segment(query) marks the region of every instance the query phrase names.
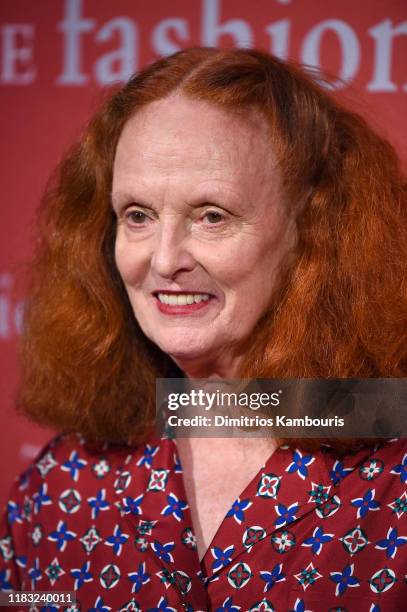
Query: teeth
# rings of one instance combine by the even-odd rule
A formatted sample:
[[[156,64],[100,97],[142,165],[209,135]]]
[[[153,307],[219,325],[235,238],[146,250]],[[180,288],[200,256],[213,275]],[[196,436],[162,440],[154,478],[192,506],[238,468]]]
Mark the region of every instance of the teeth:
[[[159,301],[162,303],[175,306],[180,304],[181,306],[189,304],[198,303],[209,300],[210,298],[209,294],[181,294],[177,295],[171,294],[159,293],[158,296]]]

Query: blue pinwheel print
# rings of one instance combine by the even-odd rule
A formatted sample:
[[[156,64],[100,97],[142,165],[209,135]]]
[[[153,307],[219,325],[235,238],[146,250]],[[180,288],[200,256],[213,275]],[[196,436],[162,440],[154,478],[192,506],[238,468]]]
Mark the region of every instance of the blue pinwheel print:
[[[137,462],[136,466],[140,467],[144,465],[147,469],[151,468],[152,464],[152,460],[154,456],[158,451],[159,450],[159,446],[151,446],[150,444],[146,444],[146,447],[142,456]]]
[[[82,587],[85,582],[89,582],[93,580],[93,576],[89,570],[90,566],[90,561],[88,561],[83,564],[81,568],[75,568],[70,571],[71,575],[75,578],[74,587],[75,591]]]
[[[89,608],[88,612],[108,612],[112,609],[109,606],[105,606],[103,602],[103,598],[100,596],[98,596],[95,602],[95,607],[91,608]]]
[[[307,466],[313,463],[316,458],[311,455],[307,455],[303,456],[301,452],[297,448],[293,455],[293,460],[286,469],[286,472],[290,473],[294,473],[296,472],[303,481],[309,474]]]
[[[238,606],[233,605],[233,601],[231,595],[224,600],[224,601],[221,607],[216,608],[215,612],[238,612],[242,609]]]
[[[113,547],[115,554],[119,556],[121,553],[123,543],[124,545],[128,541],[129,535],[122,532],[120,526],[116,525],[114,529],[114,534],[106,538],[105,544]]]
[[[356,498],[351,500],[351,504],[357,508],[357,518],[364,518],[369,511],[376,511],[380,509],[380,503],[374,499],[375,495],[375,489],[368,489],[364,496],[361,498]]]
[[[233,544],[224,550],[218,547],[214,547],[210,550],[215,560],[212,564],[212,570],[214,571],[222,567],[226,567],[227,565],[231,563],[231,558],[233,554],[235,549]]]
[[[189,506],[185,501],[179,500],[175,494],[171,493],[167,497],[168,505],[164,507],[161,513],[163,515],[173,515],[175,519],[179,522],[184,519],[184,515],[183,511]]]
[[[110,508],[110,504],[106,500],[106,489],[102,489],[97,493],[96,497],[92,497],[88,498],[88,503],[91,508],[91,516],[94,521],[97,518],[100,512],[106,510]]]
[[[79,471],[85,468],[87,464],[87,460],[80,459],[77,451],[72,451],[70,455],[69,460],[61,465],[61,470],[65,471],[70,473],[71,478],[77,483],[79,476]]]
[[[52,502],[51,498],[47,494],[47,487],[48,487],[47,483],[43,483],[40,488],[38,492],[33,495],[34,513],[38,514],[42,506],[51,504]]]
[[[333,466],[333,468],[329,473],[331,479],[334,486],[336,486],[342,479],[346,477],[348,473],[354,470],[353,466],[350,468],[345,468],[342,462],[338,460],[336,460]]]
[[[264,588],[264,592],[268,591],[278,582],[285,581],[287,575],[282,572],[283,563],[275,565],[275,566],[271,572],[265,571],[260,571],[260,576],[262,580],[266,583]]]
[[[360,586],[360,581],[357,577],[353,576],[354,564],[349,564],[344,567],[342,571],[334,572],[330,572],[330,579],[337,584],[335,592],[335,596],[342,595],[346,591],[348,587],[356,587]]]
[[[138,593],[143,585],[149,582],[151,578],[150,579],[150,575],[146,571],[146,566],[145,562],[139,564],[137,572],[128,573],[128,577],[133,584],[132,588],[132,592]]]
[[[407,483],[407,453],[406,453],[403,458],[402,462],[394,467],[391,471],[390,473],[394,474],[398,474],[402,483]]]
[[[274,525],[278,527],[283,526],[292,522],[297,519],[296,514],[299,508],[299,502],[295,502],[288,507],[281,503],[275,506],[275,509],[279,517],[275,520]]]
[[[251,506],[253,502],[247,499],[240,501],[240,498],[236,498],[238,499],[233,503],[231,508],[226,515],[226,517],[233,517],[239,525],[245,520],[244,511],[248,509]]]
[[[173,555],[172,557],[171,551],[176,547],[173,541],[165,544],[161,544],[158,540],[151,544],[152,548],[158,557],[159,558],[167,562],[174,562]]]
[[[63,521],[59,521],[56,530],[50,533],[48,537],[49,540],[55,542],[59,551],[64,551],[66,547],[67,542],[74,540],[77,534],[74,532],[68,531],[67,524]]]
[[[377,541],[375,548],[382,550],[386,550],[386,554],[387,558],[394,558],[396,554],[399,547],[407,543],[407,537],[398,535],[397,527],[390,527],[387,533],[387,538]]]
[[[322,527],[315,527],[312,537],[305,539],[301,546],[311,547],[313,554],[319,555],[322,549],[323,544],[333,540],[334,534],[324,534]]]
[[[125,514],[131,514],[138,515],[142,513],[140,505],[145,494],[140,494],[137,498],[133,498],[129,496],[123,498],[122,509]]]

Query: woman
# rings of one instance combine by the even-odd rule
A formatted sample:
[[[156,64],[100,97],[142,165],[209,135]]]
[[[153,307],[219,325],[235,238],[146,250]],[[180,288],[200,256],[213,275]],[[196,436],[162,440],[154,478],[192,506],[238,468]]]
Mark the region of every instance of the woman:
[[[2,589],[75,590],[79,604],[68,609],[107,610],[401,610],[405,599],[402,566],[405,535],[401,522],[406,510],[404,441],[330,441],[329,450],[316,441],[257,439],[170,439],[154,434],[156,377],[184,376],[188,378],[399,377],[405,376],[406,314],[403,285],[406,218],[405,189],[394,151],[357,116],[344,109],[302,70],[259,51],[194,48],[155,62],[111,97],[89,125],[81,142],[61,164],[47,193],[40,222],[42,240],[33,266],[22,351],[23,377],[20,404],[31,418],[67,433],[53,441],[13,489],[2,541],[3,558]]]

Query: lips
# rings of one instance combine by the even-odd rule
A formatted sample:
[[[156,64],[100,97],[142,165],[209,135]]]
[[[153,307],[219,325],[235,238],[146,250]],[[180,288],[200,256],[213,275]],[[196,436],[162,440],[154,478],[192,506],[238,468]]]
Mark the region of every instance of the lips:
[[[208,293],[189,291],[157,291],[153,293],[159,310],[165,314],[192,314],[208,306],[211,300],[214,296]]]

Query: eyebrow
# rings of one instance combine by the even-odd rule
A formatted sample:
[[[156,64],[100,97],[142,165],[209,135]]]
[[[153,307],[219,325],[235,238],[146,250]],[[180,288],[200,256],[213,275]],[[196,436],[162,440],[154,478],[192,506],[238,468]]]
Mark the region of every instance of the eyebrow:
[[[142,206],[146,208],[153,208],[148,205],[146,201],[137,197],[137,198],[129,192],[119,191],[113,192],[113,190],[110,194],[110,199],[112,207],[116,210],[121,208],[125,205],[132,203]]]
[[[199,192],[189,199],[188,204],[193,207],[197,207],[206,203],[222,206],[236,208],[240,210],[244,209],[244,203],[246,200],[242,193],[240,196],[231,190],[222,188],[211,188],[213,187],[203,189],[200,194]]]
[[[228,207],[235,208],[242,212],[248,208],[245,204],[250,200],[243,194],[239,194],[232,189],[225,187],[213,185],[215,186],[206,186],[199,191],[191,198],[185,200],[185,204],[191,208],[196,208],[206,205],[211,205],[228,208]],[[133,203],[140,206],[154,210],[154,206],[147,202],[149,201],[134,192],[118,190],[114,192],[112,191],[110,195],[111,204],[115,210],[121,209],[123,205]]]

